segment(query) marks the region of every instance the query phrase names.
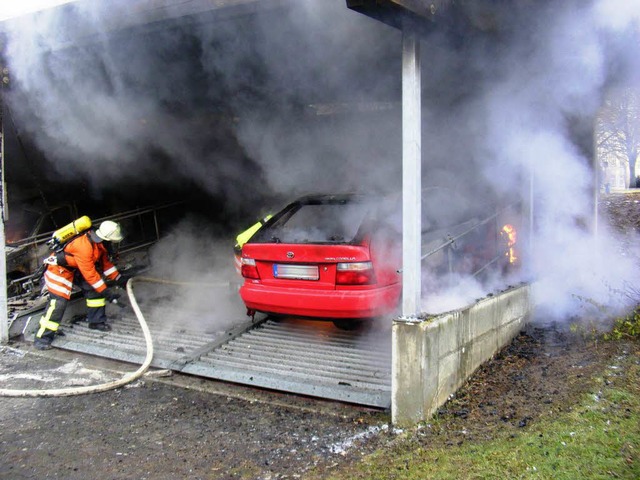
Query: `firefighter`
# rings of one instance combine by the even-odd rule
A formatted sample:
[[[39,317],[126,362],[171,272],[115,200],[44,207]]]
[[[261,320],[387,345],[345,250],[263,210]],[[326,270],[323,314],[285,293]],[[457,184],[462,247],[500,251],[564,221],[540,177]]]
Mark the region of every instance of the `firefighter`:
[[[49,301],[47,309],[41,318],[34,342],[35,347],[41,350],[49,349],[56,334],[62,334],[58,329],[71,296],[72,288],[75,283],[81,288],[86,299],[88,327],[93,330],[108,331],[112,328],[106,323],[106,301],[112,302],[121,296],[105,284],[105,279],[122,286],[126,280],[110,260],[106,242],[120,242],[123,238],[119,224],[112,221],[103,221],[97,229],[90,229],[69,241],[62,250],[49,256],[45,261],[46,269],[44,274],[45,284],[49,294]]]
[[[236,239],[236,243],[234,247],[235,267],[238,274],[241,274],[241,256],[242,246],[273,216],[269,214],[244,231],[237,235]]]

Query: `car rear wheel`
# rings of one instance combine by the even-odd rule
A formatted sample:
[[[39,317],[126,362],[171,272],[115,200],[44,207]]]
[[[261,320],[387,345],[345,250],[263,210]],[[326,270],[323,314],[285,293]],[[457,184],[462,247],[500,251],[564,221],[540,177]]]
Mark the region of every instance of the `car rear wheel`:
[[[360,320],[334,320],[333,323],[338,329],[350,331],[359,329],[363,325],[364,321]]]

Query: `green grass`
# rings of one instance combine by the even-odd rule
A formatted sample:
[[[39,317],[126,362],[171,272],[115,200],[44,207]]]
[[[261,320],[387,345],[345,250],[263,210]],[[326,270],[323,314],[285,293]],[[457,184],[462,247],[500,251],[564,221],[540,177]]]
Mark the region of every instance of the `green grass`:
[[[494,440],[481,442],[466,442],[462,445],[449,447],[420,445],[411,434],[391,449],[380,450],[356,464],[331,473],[330,479],[460,479],[613,479],[640,479],[640,364],[637,352],[620,360],[614,376],[611,372],[602,372],[603,378],[597,379],[595,391],[582,397],[579,403],[568,408],[566,412],[553,417],[541,418],[516,435],[500,434]]]

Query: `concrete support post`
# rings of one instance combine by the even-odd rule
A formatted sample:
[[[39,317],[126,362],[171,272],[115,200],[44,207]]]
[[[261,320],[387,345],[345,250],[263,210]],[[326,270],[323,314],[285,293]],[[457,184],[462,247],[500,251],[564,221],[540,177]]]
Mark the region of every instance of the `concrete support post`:
[[[6,264],[6,250],[5,227],[4,229],[6,203],[4,167],[5,167],[4,154],[4,130],[3,113],[4,105],[2,95],[0,91],[0,247],[1,251],[0,256],[0,344],[4,344],[8,343],[9,337],[9,326],[7,304],[7,287]]]
[[[593,232],[597,240],[599,226],[599,205],[601,184],[602,180],[601,173],[601,168],[598,156],[596,129],[595,123],[594,125],[593,134],[593,156],[592,160],[593,172],[593,213],[594,217],[593,222]]]
[[[433,360],[438,361],[438,353],[432,351],[433,342],[427,343],[429,339],[425,338],[423,322],[413,322],[396,320],[393,325],[392,336],[392,387],[391,406],[392,424],[397,425],[411,425],[427,418],[429,413],[425,411],[425,407],[433,403],[433,399],[428,400],[424,397],[426,389],[425,384],[437,385],[437,378],[429,378],[437,376],[438,368],[427,368],[427,364]]]
[[[403,184],[403,281],[402,314],[404,318],[415,318],[421,309],[421,162],[421,74],[419,40],[418,36],[410,30],[404,30],[402,41],[402,93]]]
[[[526,167],[525,171],[526,181],[523,182],[522,197],[523,208],[521,209],[522,213],[522,229],[523,237],[519,235],[518,242],[522,242],[522,250],[520,253],[525,257],[521,259],[523,265],[530,265],[530,259],[532,258],[534,245],[534,231],[535,199],[534,195],[535,183],[535,165],[531,164]],[[531,273],[530,267],[527,267],[527,275]]]

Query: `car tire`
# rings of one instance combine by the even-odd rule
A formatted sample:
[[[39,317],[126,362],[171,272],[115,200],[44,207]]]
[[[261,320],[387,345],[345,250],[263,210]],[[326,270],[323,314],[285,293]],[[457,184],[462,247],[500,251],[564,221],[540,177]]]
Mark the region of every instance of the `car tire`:
[[[347,331],[351,331],[359,329],[364,323],[362,320],[334,320],[333,323],[338,329]]]

